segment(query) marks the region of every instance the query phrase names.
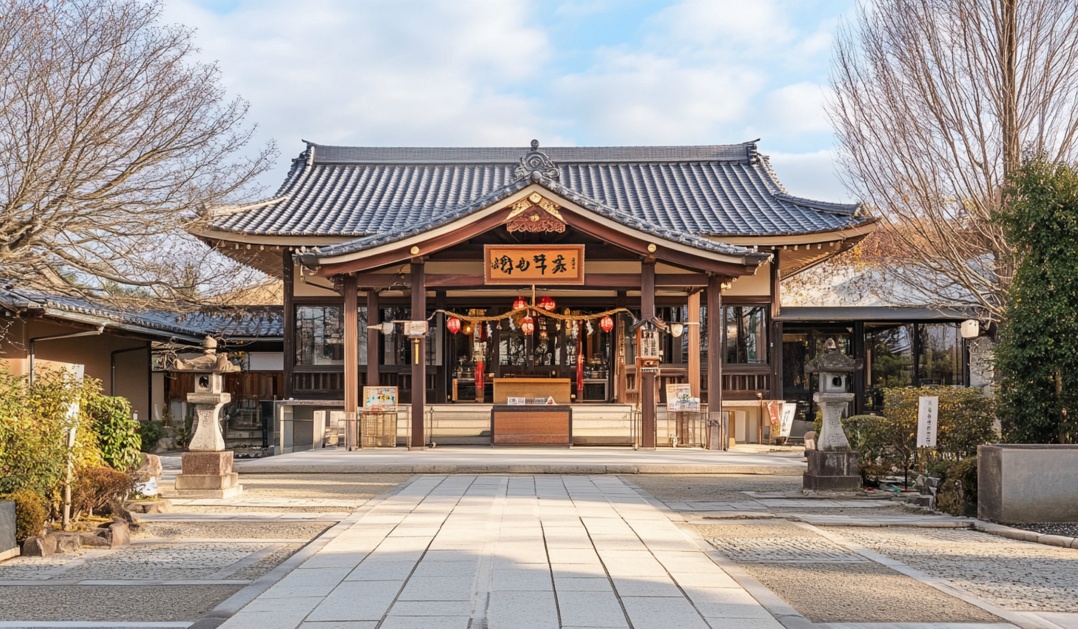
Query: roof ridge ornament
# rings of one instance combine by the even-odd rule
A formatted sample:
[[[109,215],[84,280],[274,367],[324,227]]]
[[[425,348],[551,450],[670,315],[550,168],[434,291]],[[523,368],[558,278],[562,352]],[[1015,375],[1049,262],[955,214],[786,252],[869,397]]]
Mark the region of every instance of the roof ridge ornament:
[[[538,150],[539,144],[538,139],[532,139],[531,144],[531,150],[522,158],[514,173],[517,179],[529,178],[533,181],[538,181],[543,177],[555,180],[559,180],[560,174],[558,167],[554,164],[546,153]]]

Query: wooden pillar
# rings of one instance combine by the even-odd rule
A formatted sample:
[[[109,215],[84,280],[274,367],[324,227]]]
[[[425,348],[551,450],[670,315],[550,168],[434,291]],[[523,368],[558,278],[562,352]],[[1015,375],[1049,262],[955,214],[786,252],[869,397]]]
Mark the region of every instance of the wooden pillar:
[[[775,400],[783,399],[783,323],[777,319],[781,315],[780,272],[780,251],[774,248],[770,265],[771,302],[770,315],[770,351],[769,356],[771,368],[771,398]]]
[[[425,447],[424,418],[426,395],[425,367],[426,349],[426,336],[415,340],[409,339],[409,350],[412,354],[411,415],[411,434],[409,449],[421,449]],[[417,321],[425,319],[426,305],[425,269],[423,261],[413,260],[411,264],[411,280],[410,284],[411,300],[410,320]]]
[[[440,366],[435,366],[436,375],[434,396],[433,404],[445,403],[447,399],[447,384],[449,368],[453,363],[448,354],[449,342],[442,342],[440,349],[439,359]],[[442,310],[447,310],[447,295],[445,290],[435,292],[435,309]],[[445,314],[439,313],[434,319],[432,323],[436,330],[445,331]]]
[[[701,397],[701,349],[700,342],[701,338],[700,321],[700,291],[695,290],[689,294],[687,306],[688,314],[687,321],[691,324],[695,323],[695,325],[687,325],[688,342],[687,373],[688,382],[691,388],[692,395],[697,398]]]
[[[367,292],[367,359],[366,386],[380,387],[380,370],[381,354],[380,349],[381,333],[375,326],[381,324],[379,297],[376,289],[370,288]]]
[[[359,346],[357,280],[355,274],[349,274],[342,277],[341,290],[343,301],[344,353],[344,408],[346,418],[358,418],[359,365],[358,344]],[[348,428],[345,435],[345,446],[350,451],[356,448],[357,431],[352,419],[347,420]]]
[[[283,297],[283,383],[282,398],[287,399],[293,398],[293,376],[295,361],[295,338],[296,334],[295,323],[294,294],[294,264],[291,250],[284,247],[282,255]]]
[[[652,449],[656,448],[657,433],[656,416],[655,373],[651,371],[641,372],[638,376],[640,389],[641,411],[641,448],[646,449]],[[641,318],[645,320],[655,317],[655,261],[651,259],[643,262],[641,269]]]
[[[723,421],[722,408],[722,309],[721,286],[724,278],[720,276],[709,276],[707,295],[708,355],[708,386],[709,420],[718,422],[719,430],[719,449],[724,450],[728,449],[728,441],[727,434],[729,430],[728,423]]]

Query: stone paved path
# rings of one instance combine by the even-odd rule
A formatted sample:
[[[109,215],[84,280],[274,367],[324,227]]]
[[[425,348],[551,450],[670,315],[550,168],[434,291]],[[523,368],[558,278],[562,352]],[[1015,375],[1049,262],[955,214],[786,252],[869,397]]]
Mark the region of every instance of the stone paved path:
[[[357,515],[316,553],[222,624],[222,628],[366,627],[384,629],[613,627],[674,629],[719,627],[780,628],[780,624],[660,510],[614,476],[490,476],[456,475],[421,477]]]

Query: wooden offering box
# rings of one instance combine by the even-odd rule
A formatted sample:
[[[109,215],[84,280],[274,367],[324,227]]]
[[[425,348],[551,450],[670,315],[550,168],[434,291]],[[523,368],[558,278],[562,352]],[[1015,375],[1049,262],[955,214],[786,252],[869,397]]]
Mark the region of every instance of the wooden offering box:
[[[557,445],[570,446],[572,431],[572,408],[567,405],[524,405],[518,406],[494,405],[491,412],[492,445]]]
[[[556,404],[567,405],[571,403],[571,380],[567,378],[497,378],[493,378],[494,394],[493,404],[503,405],[508,403],[508,398],[515,397],[532,399],[553,397]]]

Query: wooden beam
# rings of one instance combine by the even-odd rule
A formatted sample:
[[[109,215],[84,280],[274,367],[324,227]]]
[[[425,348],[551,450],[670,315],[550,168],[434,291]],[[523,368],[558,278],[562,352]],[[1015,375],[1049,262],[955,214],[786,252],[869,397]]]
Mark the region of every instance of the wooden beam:
[[[783,399],[783,384],[782,380],[783,368],[782,363],[783,323],[777,319],[781,313],[780,252],[777,248],[772,251],[772,259],[770,267],[770,288],[771,298],[770,319],[771,323],[769,360],[771,365],[771,390],[770,395],[773,400]],[[760,425],[762,426],[764,418],[761,418]]]
[[[465,289],[492,288],[485,284],[482,274],[426,274],[426,285],[428,289],[448,288]],[[632,288],[639,286],[640,276],[634,273],[617,274],[605,273],[586,274],[584,288],[601,288],[605,289]],[[707,276],[701,272],[688,274],[655,274],[655,285],[659,287],[692,288],[704,288],[707,284]],[[358,273],[358,287],[376,290],[389,289],[395,282],[399,283],[398,277],[394,274]],[[493,288],[505,288],[511,292],[514,288],[510,286],[493,286]]]
[[[344,410],[348,417],[358,417],[359,366],[358,361],[358,298],[356,286],[356,278],[352,275],[343,276],[341,292],[343,299],[344,355]],[[345,448],[350,451],[356,448],[356,431],[351,428],[352,424],[348,422],[349,429],[345,432]],[[321,435],[315,435],[316,442],[320,439]]]

